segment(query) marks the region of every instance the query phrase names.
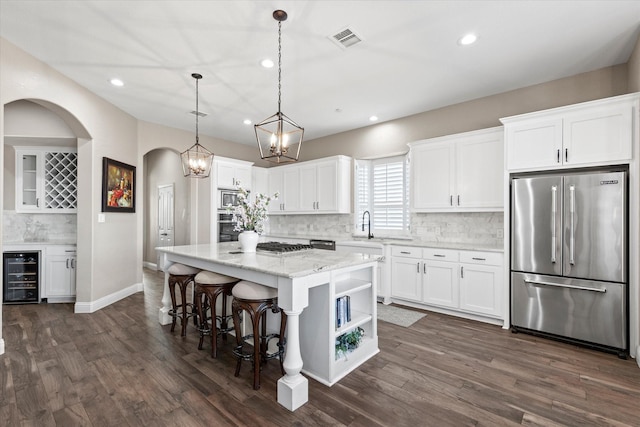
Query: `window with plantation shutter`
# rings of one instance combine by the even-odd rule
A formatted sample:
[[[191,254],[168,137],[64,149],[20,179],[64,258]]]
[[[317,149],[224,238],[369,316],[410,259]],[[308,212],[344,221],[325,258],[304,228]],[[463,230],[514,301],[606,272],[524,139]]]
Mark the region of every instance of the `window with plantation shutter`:
[[[355,190],[356,198],[356,212],[355,225],[357,233],[362,233],[363,215],[365,211],[370,211],[372,232],[383,235],[404,234],[409,230],[408,177],[408,163],[405,155],[372,160],[356,160],[356,186]],[[367,228],[365,219],[365,234]]]

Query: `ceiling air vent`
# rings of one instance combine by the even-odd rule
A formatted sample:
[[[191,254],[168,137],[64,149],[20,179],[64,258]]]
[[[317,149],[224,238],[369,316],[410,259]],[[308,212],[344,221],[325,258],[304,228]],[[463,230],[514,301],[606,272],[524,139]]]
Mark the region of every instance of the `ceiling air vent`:
[[[202,111],[197,112],[194,110],[193,109],[190,113],[190,114],[197,115],[200,117],[205,117],[209,114],[205,113],[201,112]]]
[[[358,35],[357,35],[355,31],[349,28],[346,28],[329,37],[334,43],[343,48],[350,47],[361,42],[362,38]]]

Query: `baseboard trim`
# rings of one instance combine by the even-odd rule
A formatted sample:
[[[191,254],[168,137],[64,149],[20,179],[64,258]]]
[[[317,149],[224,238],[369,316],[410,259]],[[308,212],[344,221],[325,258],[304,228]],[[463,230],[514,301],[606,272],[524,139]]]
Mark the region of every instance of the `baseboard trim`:
[[[156,271],[158,270],[157,265],[156,263],[148,262],[144,261],[146,262],[143,262],[143,268],[147,268]]]
[[[110,305],[137,292],[142,292],[144,288],[142,283],[137,283],[119,291],[101,298],[92,302],[75,302],[74,313],[92,313]]]
[[[1,337],[0,340],[0,355],[4,354],[5,350],[5,343],[3,339]]]

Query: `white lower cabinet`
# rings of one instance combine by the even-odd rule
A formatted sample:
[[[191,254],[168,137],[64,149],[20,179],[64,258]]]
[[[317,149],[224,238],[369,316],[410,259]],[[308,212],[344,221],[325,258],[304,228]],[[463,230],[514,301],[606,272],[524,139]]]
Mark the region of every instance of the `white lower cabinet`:
[[[460,253],[460,309],[493,317],[502,318],[503,271],[502,266],[502,253],[465,252]]]
[[[401,246],[393,246],[391,252],[391,295],[394,300],[402,300],[420,304],[427,308],[432,307],[454,312],[467,313],[479,316],[502,319],[502,305],[503,282],[502,277],[502,253],[491,252],[462,251],[447,249],[441,249]]]
[[[47,246],[45,253],[45,295],[42,297],[46,297],[48,302],[71,302],[75,300],[76,290],[76,246]]]

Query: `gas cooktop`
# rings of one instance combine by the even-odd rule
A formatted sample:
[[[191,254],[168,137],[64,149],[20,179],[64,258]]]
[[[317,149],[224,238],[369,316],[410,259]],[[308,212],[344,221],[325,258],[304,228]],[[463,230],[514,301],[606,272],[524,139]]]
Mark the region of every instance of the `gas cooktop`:
[[[278,253],[293,252],[311,249],[313,247],[309,244],[296,244],[280,242],[263,242],[257,244],[257,250]]]

